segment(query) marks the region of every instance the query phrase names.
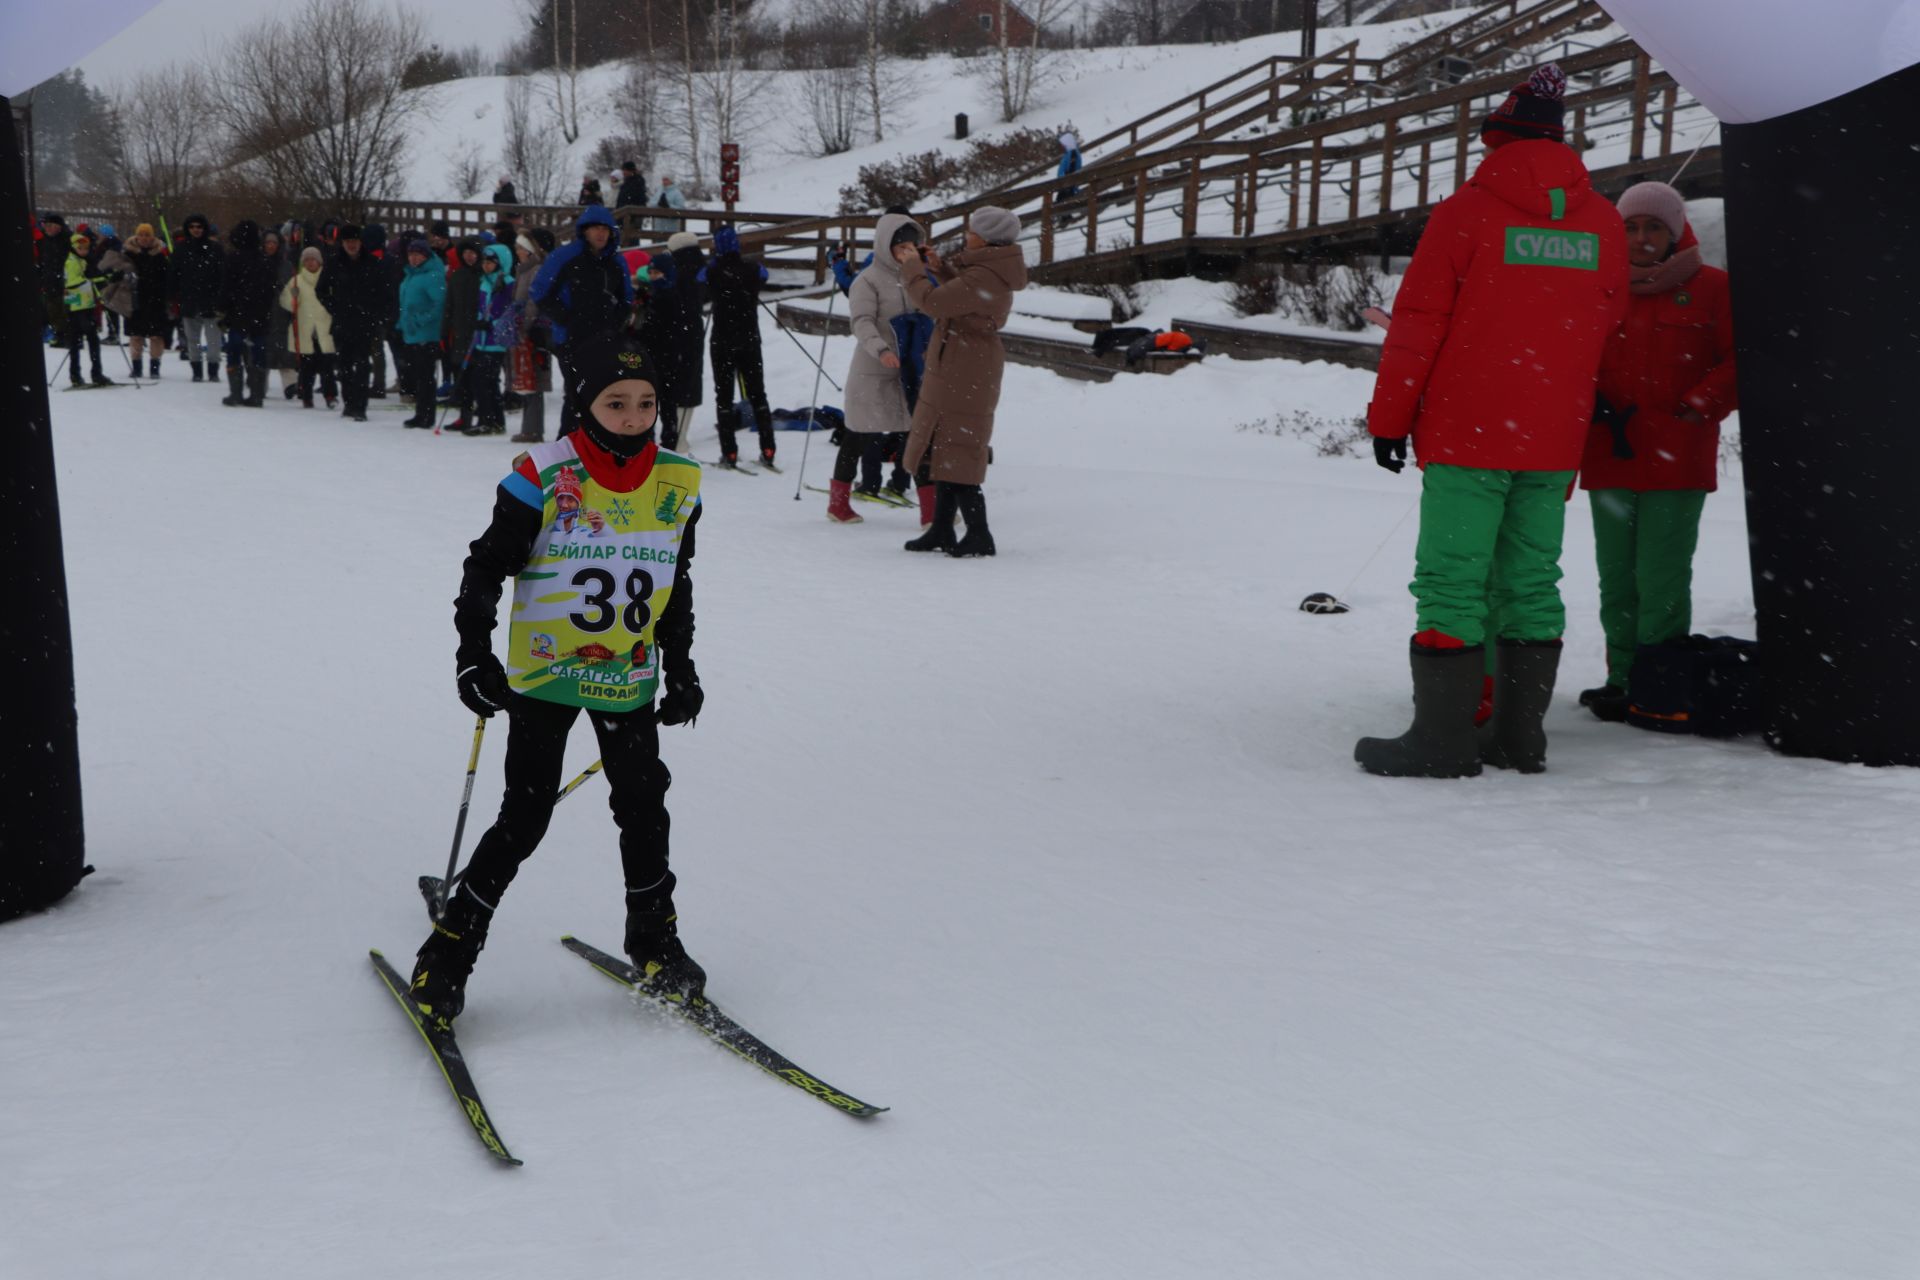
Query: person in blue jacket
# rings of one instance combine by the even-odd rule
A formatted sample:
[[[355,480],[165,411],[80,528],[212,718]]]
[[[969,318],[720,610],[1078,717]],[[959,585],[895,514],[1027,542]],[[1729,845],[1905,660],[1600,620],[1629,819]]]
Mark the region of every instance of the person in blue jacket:
[[[550,324],[554,351],[564,376],[558,435],[567,435],[578,424],[579,408],[573,397],[574,377],[572,354],[580,342],[614,339],[630,316],[633,298],[631,279],[619,249],[614,219],[606,208],[597,204],[586,207],[575,222],[575,238],[553,252],[536,275],[530,299]]]
[[[403,382],[413,390],[415,414],[402,425],[415,429],[434,426],[438,367],[446,295],[445,270],[425,240],[412,240],[407,246],[405,271],[399,283],[397,329],[404,358]]]
[[[1063,178],[1079,171],[1083,165],[1076,135],[1071,132],[1065,132],[1060,135],[1058,140],[1063,153],[1056,171],[1056,177]],[[1080,188],[1070,187],[1059,192],[1055,200],[1066,200],[1079,195]]]

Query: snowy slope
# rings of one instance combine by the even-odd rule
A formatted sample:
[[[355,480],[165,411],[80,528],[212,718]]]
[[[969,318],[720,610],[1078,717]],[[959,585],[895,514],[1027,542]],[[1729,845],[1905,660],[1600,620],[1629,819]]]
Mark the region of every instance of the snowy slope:
[[[705,715],[665,735],[683,928],[722,1002],[806,1066],[894,1111],[856,1123],[638,1011],[554,942],[565,931],[617,946],[621,884],[603,783],[568,801],[502,908],[460,1026],[480,1084],[524,1170],[491,1166],[364,956],[370,944],[404,958],[425,930],[412,878],[443,866],[471,722],[453,697],[449,599],[512,446],[400,431],[396,412],[361,427],[286,405],[227,411],[170,365],[162,387],[53,396],[79,675],[92,878],[57,910],[0,929],[0,1277],[259,1276],[1249,1277],[1330,1280],[1906,1277],[1919,1253],[1920,1123],[1914,1092],[1920,779],[1599,725],[1572,702],[1600,669],[1591,540],[1577,499],[1565,559],[1572,626],[1547,776],[1438,783],[1373,780],[1350,763],[1353,738],[1405,725],[1414,481],[1235,425],[1294,410],[1351,416],[1368,398],[1367,375],[1323,365],[1224,362],[1094,387],[1010,367],[989,493],[1001,557],[969,564],[904,555],[907,512],[839,529],[787,478],[709,475],[697,574]],[[1738,475],[1709,503],[1696,578],[1700,629],[1752,631]],[[803,404],[812,374],[791,343],[765,336],[774,403]],[[484,816],[497,795],[503,736],[495,723],[475,804]],[[1295,611],[1307,591],[1339,591],[1356,611],[1328,619]]]

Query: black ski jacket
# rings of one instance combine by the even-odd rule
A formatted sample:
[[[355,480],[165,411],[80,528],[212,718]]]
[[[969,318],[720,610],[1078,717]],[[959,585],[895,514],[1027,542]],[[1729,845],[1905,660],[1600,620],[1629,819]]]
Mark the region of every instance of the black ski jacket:
[[[170,274],[170,287],[184,317],[210,317],[219,310],[225,270],[224,253],[218,244],[206,237],[196,239],[190,233],[176,245]]]

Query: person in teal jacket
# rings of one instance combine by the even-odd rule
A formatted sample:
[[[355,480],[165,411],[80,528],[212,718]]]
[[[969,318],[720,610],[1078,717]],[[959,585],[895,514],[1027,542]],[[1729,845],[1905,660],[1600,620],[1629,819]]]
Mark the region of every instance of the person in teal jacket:
[[[399,288],[398,329],[406,358],[405,383],[414,393],[415,414],[403,424],[414,429],[434,426],[437,389],[437,372],[445,302],[445,272],[424,240],[413,240],[406,249],[407,264]]]
[[[482,250],[475,334],[467,375],[470,401],[474,404],[475,421],[463,431],[469,435],[503,434],[505,429],[504,407],[501,392],[501,376],[507,350],[519,342],[513,309],[514,262],[512,252],[506,245],[495,243]]]

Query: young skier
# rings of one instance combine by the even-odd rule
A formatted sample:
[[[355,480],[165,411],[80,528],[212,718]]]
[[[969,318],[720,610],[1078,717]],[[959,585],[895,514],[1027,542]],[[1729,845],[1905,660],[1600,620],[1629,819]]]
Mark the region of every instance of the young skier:
[[[770,406],[765,387],[759,320],[759,296],[769,277],[764,262],[743,257],[738,232],[731,226],[721,226],[715,233],[713,259],[698,273],[712,300],[712,328],[710,341],[722,466],[732,467],[737,464],[739,420],[735,401],[736,391],[755,416],[762,464],[773,466],[776,448]]]
[[[481,838],[466,872],[418,954],[410,992],[425,1017],[445,1027],[462,1011],[467,982],[502,894],[546,831],[560,782],[565,741],[575,719],[585,708],[602,752],[620,842],[627,904],[625,951],[658,992],[683,1001],[701,995],[706,977],[678,939],[668,847],[669,817],[664,801],[672,777],[659,755],[659,725],[693,724],[704,696],[690,654],[695,624],[690,575],[701,473],[693,460],[660,449],[655,440],[657,397],[652,369],[642,348],[620,339],[581,343],[572,364],[581,429],[521,454],[497,489],[491,525],[470,547],[455,608],[457,686],[462,703],[483,718],[505,709],[509,717],[505,791],[498,820]],[[506,665],[495,656],[491,640],[503,581],[515,578]],[[663,682],[666,693],[655,712],[654,695]]]

